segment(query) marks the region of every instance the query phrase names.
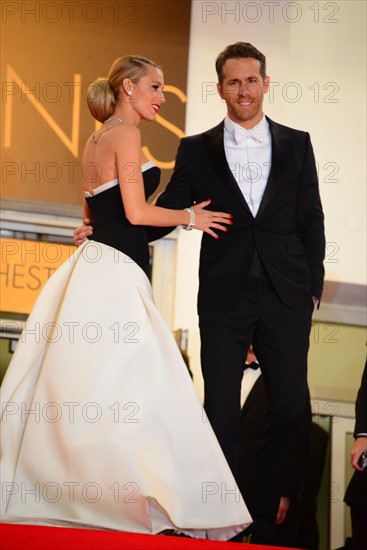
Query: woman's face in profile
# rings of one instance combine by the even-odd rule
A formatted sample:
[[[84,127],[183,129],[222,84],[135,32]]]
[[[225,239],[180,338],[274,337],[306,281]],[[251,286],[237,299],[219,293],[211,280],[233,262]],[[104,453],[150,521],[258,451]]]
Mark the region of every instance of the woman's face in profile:
[[[145,76],[140,78],[131,96],[131,103],[142,119],[147,120],[155,120],[157,114],[162,103],[166,101],[163,90],[164,86],[164,80],[163,73],[157,68],[153,67],[149,67]]]

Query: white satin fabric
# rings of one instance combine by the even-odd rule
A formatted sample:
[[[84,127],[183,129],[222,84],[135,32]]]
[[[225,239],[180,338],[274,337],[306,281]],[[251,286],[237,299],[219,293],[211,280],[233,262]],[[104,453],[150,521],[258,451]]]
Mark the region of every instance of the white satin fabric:
[[[251,523],[251,518],[196,394],[190,377],[173,338],[154,304],[150,284],[144,272],[127,256],[105,245],[91,241],[81,246],[48,281],[29,318],[1,388],[2,408],[1,456],[2,520],[27,523],[73,525],[155,534],[169,528],[196,537],[225,540],[235,535]]]

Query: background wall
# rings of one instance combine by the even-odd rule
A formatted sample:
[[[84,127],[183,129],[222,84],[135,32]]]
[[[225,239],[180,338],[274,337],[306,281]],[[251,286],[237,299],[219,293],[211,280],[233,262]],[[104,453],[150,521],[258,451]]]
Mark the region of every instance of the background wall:
[[[216,56],[226,45],[239,41],[250,41],[267,56],[267,71],[273,83],[264,103],[266,114],[278,122],[310,132],[319,169],[320,185],[326,220],[327,247],[326,260],[326,276],[327,280],[366,285],[366,167],[365,163],[366,133],[366,81],[365,77],[366,55],[365,23],[366,19],[366,3],[362,1],[300,1],[296,2],[196,1],[192,3],[186,134],[198,133],[215,125],[225,116],[225,105],[215,92],[216,76],[214,66]],[[359,385],[366,352],[366,332],[364,328],[321,322],[315,325],[311,335],[309,380],[312,396],[330,399],[354,400],[356,389]],[[198,390],[202,395],[202,384],[199,366],[199,338],[196,313],[197,272],[200,237],[198,232],[180,237],[178,254],[175,326],[190,328],[189,352],[193,365]]]
[[[1,56],[2,95],[2,117],[1,134],[3,162],[1,184],[1,195],[8,198],[78,205],[82,203],[81,176],[81,157],[85,142],[95,128],[95,122],[89,112],[85,99],[87,85],[98,77],[106,76],[112,63],[117,57],[136,53],[153,59],[164,68],[168,102],[157,117],[158,124],[143,124],[143,146],[148,157],[155,160],[163,170],[162,182],[167,184],[180,138],[184,132],[185,105],[191,2],[187,0],[173,2],[169,0],[109,1],[59,1],[53,2],[41,1],[1,2],[2,51]]]

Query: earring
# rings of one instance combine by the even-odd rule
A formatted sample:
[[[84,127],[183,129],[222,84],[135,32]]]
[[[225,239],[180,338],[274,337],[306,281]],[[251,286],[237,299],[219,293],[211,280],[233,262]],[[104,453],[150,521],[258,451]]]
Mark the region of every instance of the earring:
[[[132,91],[130,90],[126,93],[130,96],[132,95]]]

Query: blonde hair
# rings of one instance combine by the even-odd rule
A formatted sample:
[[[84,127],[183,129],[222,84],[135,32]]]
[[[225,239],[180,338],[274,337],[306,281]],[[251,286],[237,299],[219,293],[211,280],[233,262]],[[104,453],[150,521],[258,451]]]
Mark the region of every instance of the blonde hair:
[[[103,122],[111,116],[119,99],[119,90],[122,83],[126,77],[136,84],[142,77],[146,75],[148,67],[160,68],[154,62],[144,57],[135,55],[126,55],[115,60],[112,65],[107,78],[99,78],[90,84],[87,89],[87,103],[92,116],[100,122]]]

